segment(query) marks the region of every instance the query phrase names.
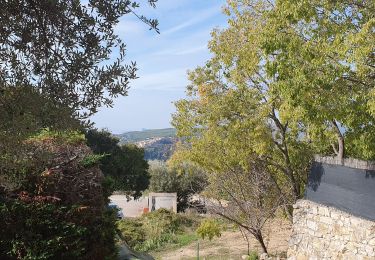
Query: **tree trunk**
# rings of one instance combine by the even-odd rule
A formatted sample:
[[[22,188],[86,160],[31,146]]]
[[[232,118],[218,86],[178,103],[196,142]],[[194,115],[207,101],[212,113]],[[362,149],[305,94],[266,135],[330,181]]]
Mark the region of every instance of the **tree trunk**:
[[[293,221],[293,208],[292,206],[284,205],[283,208],[287,218],[292,224]]]
[[[262,253],[267,253],[268,255],[268,252],[265,244],[263,238],[261,231],[259,230],[260,231],[256,231],[258,232],[254,235],[257,240],[261,246],[262,250]]]
[[[344,155],[345,151],[344,138],[338,126],[336,121],[334,120],[333,119],[332,124],[333,126],[337,135],[338,147],[337,155],[337,159],[340,160],[341,164],[343,164],[343,162],[345,154]]]
[[[280,141],[274,140],[274,142],[283,155],[285,162],[286,166],[286,174],[289,179],[290,179],[293,189],[294,199],[296,200],[300,198],[300,185],[293,174],[293,168],[291,164],[289,154],[286,135],[287,135],[288,123],[287,121],[284,125],[280,122],[280,121],[276,115],[276,114],[273,108],[272,110],[272,114],[270,116],[273,121],[280,132],[280,133],[282,137]]]

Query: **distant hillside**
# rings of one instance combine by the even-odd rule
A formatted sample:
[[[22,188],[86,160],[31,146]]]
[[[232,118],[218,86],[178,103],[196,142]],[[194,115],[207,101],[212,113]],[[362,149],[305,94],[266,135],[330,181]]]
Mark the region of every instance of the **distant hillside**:
[[[145,152],[145,160],[160,160],[165,161],[169,159],[173,152],[176,142],[177,142],[176,131],[174,128],[167,128],[165,129],[153,129],[141,131],[136,131],[128,132],[118,135],[117,136],[122,144],[129,143],[135,144],[139,147],[144,148]]]
[[[176,129],[172,128],[168,128],[164,129],[152,129],[140,131],[137,131],[127,132],[116,136],[120,138],[120,143],[134,143],[151,139],[156,138],[162,138],[169,137],[173,138],[176,137]]]

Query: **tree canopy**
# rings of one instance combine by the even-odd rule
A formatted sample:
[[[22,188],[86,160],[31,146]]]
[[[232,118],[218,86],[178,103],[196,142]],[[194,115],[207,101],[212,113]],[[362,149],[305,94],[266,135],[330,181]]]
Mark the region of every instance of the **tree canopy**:
[[[373,1],[357,2],[315,0],[317,1],[289,1],[277,2],[265,16],[267,20],[261,34],[262,36],[261,49],[264,54],[263,58],[266,63],[267,73],[276,80],[274,87],[282,98],[286,108],[286,113],[300,120],[306,128],[307,133],[314,143],[320,143],[319,152],[326,152],[330,148],[339,158],[343,158],[345,149],[347,155],[367,159],[374,159],[374,125],[373,102],[375,67],[374,45],[375,11],[375,5]]]
[[[40,93],[47,95],[55,101],[72,108],[82,116],[86,117],[97,111],[97,108],[103,105],[111,105],[113,97],[127,94],[130,80],[136,78],[136,63],[125,64],[126,50],[126,45],[113,30],[119,22],[119,18],[124,15],[132,14],[138,17],[149,26],[157,31],[157,21],[137,14],[136,9],[140,4],[127,0],[105,1],[88,0],[86,4],[78,0],[63,1],[59,0],[44,1],[24,0],[3,1],[0,16],[2,23],[0,33],[1,48],[0,55],[0,86],[6,87],[19,85],[35,87]],[[149,4],[154,7],[157,0],[148,0]]]
[[[373,101],[375,66],[374,61],[375,11],[373,1],[335,1],[321,0],[305,1],[229,0],[224,10],[228,17],[228,27],[213,30],[209,47],[212,57],[203,65],[189,72],[190,83],[187,87],[187,98],[176,102],[177,111],[173,116],[173,124],[182,140],[171,160],[180,161],[189,161],[204,169],[208,174],[209,186],[218,188],[233,185],[233,178],[242,171],[250,179],[256,175],[251,165],[265,165],[264,173],[275,183],[277,196],[284,200],[279,204],[288,207],[303,195],[307,174],[313,154],[334,155],[341,160],[346,156],[368,159],[374,159],[374,126]],[[219,195],[225,200],[234,189],[222,190]],[[232,172],[233,177],[225,177]],[[267,191],[262,197],[267,198]]]
[[[88,145],[93,151],[95,153],[104,157],[101,160],[100,167],[106,177],[110,178],[112,185],[112,189],[116,191],[121,191],[136,198],[141,196],[142,192],[148,188],[150,177],[148,171],[148,164],[144,157],[144,152],[142,148],[139,148],[134,145],[119,145],[119,140],[106,131],[88,130],[86,136]]]

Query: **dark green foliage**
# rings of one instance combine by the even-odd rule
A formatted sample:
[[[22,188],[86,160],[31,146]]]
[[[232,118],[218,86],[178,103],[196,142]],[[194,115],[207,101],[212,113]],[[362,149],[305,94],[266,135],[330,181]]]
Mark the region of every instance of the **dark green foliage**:
[[[76,112],[81,108],[81,113],[85,116],[96,112],[98,107],[102,105],[111,105],[113,97],[127,94],[129,81],[136,78],[136,63],[125,64],[126,44],[114,33],[114,29],[123,15],[129,14],[136,14],[135,9],[139,7],[138,3],[125,0],[107,1],[98,1],[90,0],[88,4],[73,0],[36,1],[18,0],[3,1],[0,11],[2,25],[0,35],[2,50],[0,54],[0,61],[2,65],[0,71],[0,85],[15,86],[20,84],[31,86],[55,100],[60,100],[63,104],[74,108]],[[138,15],[141,20],[157,31],[157,21]],[[108,61],[114,52],[116,58],[113,62]],[[155,7],[155,0],[149,0],[150,5]],[[109,95],[104,95],[105,91]]]
[[[0,258],[23,259],[115,259],[117,252],[115,245],[115,222],[117,218],[116,213],[106,207],[106,196],[108,192],[101,185],[104,177],[96,165],[86,166],[81,165],[82,159],[92,155],[91,151],[84,143],[82,135],[74,131],[61,133],[45,130],[25,141],[24,150],[19,151],[19,158],[23,158],[22,165],[18,165],[18,169],[22,168],[25,174],[19,177],[20,182],[16,186],[0,191],[0,230]]]
[[[6,202],[2,201],[0,208],[1,227],[0,240],[0,258],[7,256],[21,256],[27,259],[50,259],[55,256],[59,255],[63,259],[77,258],[82,255],[85,250],[84,240],[81,240],[81,236],[87,236],[87,228],[76,224],[72,222],[73,217],[78,217],[74,208],[59,207],[53,204],[46,204],[34,203],[30,204],[19,201],[10,201]],[[71,215],[71,220],[65,217]]]
[[[147,189],[149,182],[148,163],[144,159],[144,150],[133,145],[125,145],[121,146],[118,144],[119,140],[106,131],[89,130],[86,134],[87,142],[90,148],[97,154],[108,154],[108,156],[102,157],[100,167],[105,176],[110,178],[112,183],[112,190],[124,191],[129,195],[133,196],[136,198],[141,196],[143,190]]]
[[[48,128],[42,129],[39,133],[28,138],[28,142],[43,141],[48,140],[52,140],[53,142],[64,143],[73,145],[77,145],[81,144],[85,142],[85,135],[78,131],[57,131],[51,130]]]
[[[197,194],[204,190],[207,185],[207,180],[206,176],[202,171],[195,167],[186,165],[178,169],[173,169],[167,167],[166,163],[159,161],[151,161],[149,171],[151,176],[149,190],[153,192],[177,192],[177,205],[178,211],[184,211],[189,205],[189,200],[193,194]]]
[[[71,130],[81,129],[83,125],[76,119],[72,118],[73,110],[64,106],[39,93],[30,87],[18,87],[6,88],[0,85],[0,120],[2,123],[0,125],[0,191],[3,190],[13,189],[21,184],[24,178],[26,163],[24,159],[25,144],[25,140],[33,136],[36,138],[38,132],[41,138],[43,134],[56,135],[57,133],[62,134],[65,130],[71,133],[69,135],[72,140],[82,138],[82,135],[77,132],[73,137]]]
[[[1,200],[0,213],[1,222],[0,225],[2,232],[0,232],[0,260],[8,257],[11,259],[77,259],[103,259],[107,257],[114,259],[116,255],[116,250],[113,239],[115,235],[115,229],[112,227],[116,217],[112,212],[108,211],[93,218],[84,211],[80,211],[79,206],[63,206],[52,203],[43,203],[37,202],[31,203],[27,203],[17,200],[9,200],[5,202]]]

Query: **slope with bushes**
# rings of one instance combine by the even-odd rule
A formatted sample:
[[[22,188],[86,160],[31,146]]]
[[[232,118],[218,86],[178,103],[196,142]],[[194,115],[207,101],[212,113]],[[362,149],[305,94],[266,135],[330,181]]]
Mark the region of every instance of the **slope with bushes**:
[[[148,252],[157,251],[167,247],[180,247],[188,244],[198,239],[195,229],[197,228],[200,222],[200,218],[182,214],[177,214],[164,209],[159,209],[159,210],[145,214],[139,218],[132,218],[120,220],[118,223],[118,228],[121,234],[122,239],[132,248],[138,251]]]

